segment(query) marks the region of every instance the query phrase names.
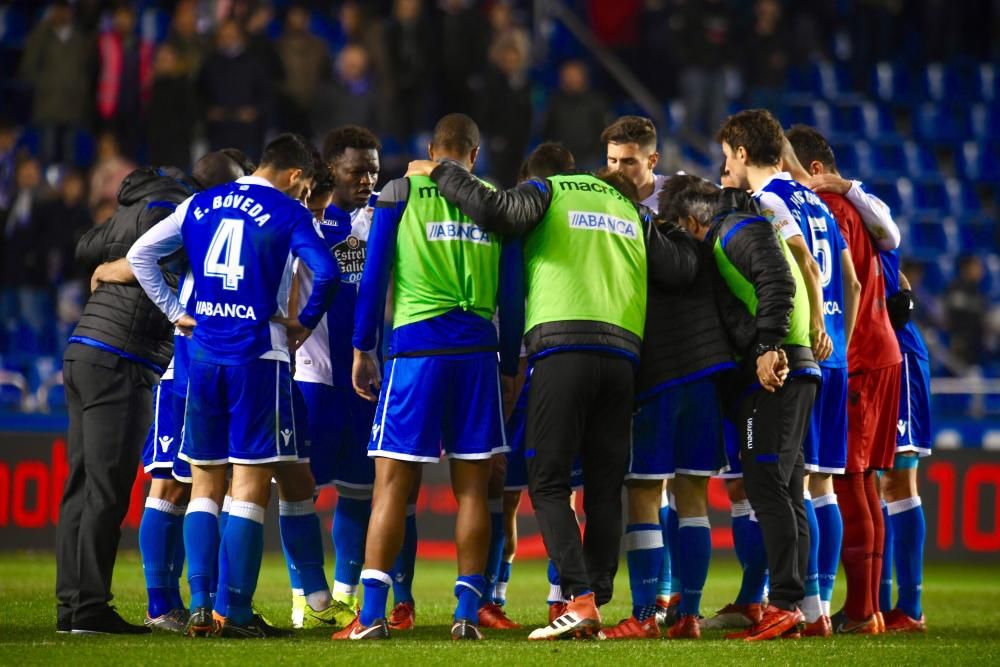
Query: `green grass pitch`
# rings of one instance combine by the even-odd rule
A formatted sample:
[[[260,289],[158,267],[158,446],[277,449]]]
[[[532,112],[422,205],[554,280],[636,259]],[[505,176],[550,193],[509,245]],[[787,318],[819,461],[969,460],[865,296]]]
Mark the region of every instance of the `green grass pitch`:
[[[133,638],[57,635],[54,630],[54,560],[50,553],[0,555],[0,665],[53,664],[57,665],[124,664],[220,666],[286,664],[392,665],[467,664],[512,665],[531,664],[658,665],[733,665],[772,664],[807,665],[909,665],[1000,664],[1000,565],[929,565],[925,577],[925,603],[931,632],[924,636],[839,637],[828,640],[773,641],[753,644],[723,640],[720,633],[707,633],[701,641],[527,642],[528,629],[544,622],[547,586],[543,562],[516,562],[508,594],[510,616],[526,625],[525,631],[487,631],[487,641],[455,643],[448,640],[453,601],[454,566],[450,563],[418,561],[415,586],[418,629],[396,634],[390,642],[331,642],[327,630],[300,631],[292,640],[244,641],[210,639],[194,640],[163,634]],[[257,604],[274,623],[287,626],[290,604],[286,571],[279,557],[267,556],[257,592]],[[115,577],[116,604],[124,616],[137,623],[144,616],[145,602],[141,565],[134,551],[120,556]],[[738,565],[727,557],[713,561],[702,612],[710,612],[731,599],[738,586]],[[613,623],[628,614],[628,581],[623,563],[616,584],[616,600],[602,610],[606,623]],[[841,577],[833,606],[841,604],[843,583]]]

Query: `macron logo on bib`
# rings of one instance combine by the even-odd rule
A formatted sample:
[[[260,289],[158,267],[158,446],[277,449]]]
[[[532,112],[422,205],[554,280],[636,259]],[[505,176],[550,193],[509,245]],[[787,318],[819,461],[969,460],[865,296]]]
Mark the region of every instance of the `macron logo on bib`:
[[[426,227],[427,241],[465,241],[482,244],[489,244],[491,240],[489,233],[474,223],[468,222],[427,222]]]
[[[570,228],[608,232],[634,240],[638,238],[638,232],[634,222],[622,219],[604,213],[569,211],[569,224]]]

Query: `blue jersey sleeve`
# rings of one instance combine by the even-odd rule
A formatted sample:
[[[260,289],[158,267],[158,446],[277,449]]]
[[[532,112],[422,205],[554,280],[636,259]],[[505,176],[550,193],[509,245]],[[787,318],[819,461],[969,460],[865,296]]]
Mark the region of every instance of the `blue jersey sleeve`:
[[[525,296],[524,281],[523,248],[520,239],[511,239],[504,243],[501,254],[500,269],[500,279],[498,293],[498,303],[500,318],[500,363],[501,371],[504,375],[513,376],[517,374],[519,365],[519,356],[525,321],[524,300]]]
[[[375,348],[383,324],[386,295],[394,261],[398,228],[406,203],[404,197],[400,200],[391,200],[385,196],[387,187],[375,208],[367,245],[367,254],[358,293],[358,298],[355,313],[353,347],[360,350],[368,351]]]
[[[290,250],[303,261],[313,273],[313,288],[308,300],[298,315],[299,322],[308,329],[314,329],[328,309],[336,293],[340,278],[339,268],[331,253],[313,227],[311,217],[305,216],[292,228]]]

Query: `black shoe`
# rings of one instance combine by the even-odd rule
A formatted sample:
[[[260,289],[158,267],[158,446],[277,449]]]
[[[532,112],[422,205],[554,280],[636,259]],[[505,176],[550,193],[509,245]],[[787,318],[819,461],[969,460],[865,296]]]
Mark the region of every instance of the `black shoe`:
[[[67,634],[71,633],[72,629],[72,621],[70,617],[64,618],[57,618],[56,631],[60,634]]]
[[[245,639],[284,638],[294,636],[291,631],[269,625],[260,614],[254,614],[250,622],[245,624],[237,624],[227,618],[218,629],[217,636],[225,638]]]
[[[466,620],[455,621],[451,629],[451,636],[452,640],[482,640],[484,637],[478,626]]]
[[[214,619],[212,610],[206,607],[197,607],[190,615],[186,624],[185,634],[190,637],[207,637],[218,631],[218,622]]]
[[[74,619],[71,628],[72,634],[110,634],[131,635],[148,634],[152,631],[143,625],[135,625],[127,622],[118,614],[114,607],[110,606],[82,620]]]

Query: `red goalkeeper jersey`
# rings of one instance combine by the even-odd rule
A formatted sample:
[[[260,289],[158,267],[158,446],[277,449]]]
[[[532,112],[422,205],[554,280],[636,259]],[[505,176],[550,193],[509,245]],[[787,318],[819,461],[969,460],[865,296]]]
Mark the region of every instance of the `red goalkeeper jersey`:
[[[861,290],[857,319],[848,350],[848,370],[851,375],[884,368],[901,362],[901,355],[896,337],[889,320],[885,302],[885,286],[878,254],[857,210],[845,197],[839,194],[822,192],[818,194],[830,209],[849,248]]]

